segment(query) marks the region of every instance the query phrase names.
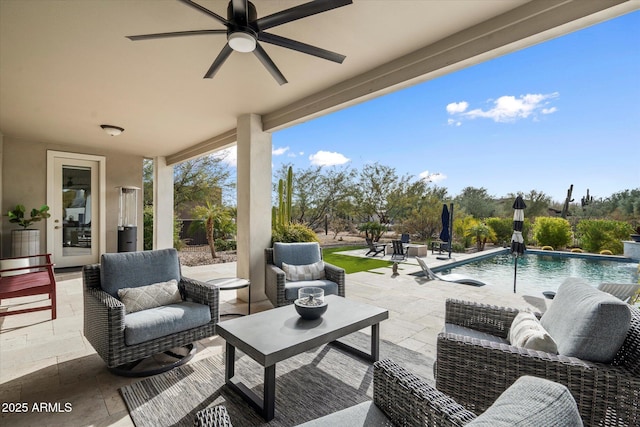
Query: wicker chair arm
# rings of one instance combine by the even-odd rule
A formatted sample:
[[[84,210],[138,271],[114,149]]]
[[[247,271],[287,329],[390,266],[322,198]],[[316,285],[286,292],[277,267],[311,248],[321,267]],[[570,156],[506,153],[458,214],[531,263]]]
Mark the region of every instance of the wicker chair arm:
[[[445,323],[450,323],[476,330],[506,339],[513,320],[518,313],[517,309],[502,307],[452,299],[446,300],[445,317]],[[539,318],[541,316],[539,312],[534,314]]]
[[[325,275],[327,279],[334,282],[338,284],[338,295],[344,297],[345,297],[345,271],[344,269],[331,264],[324,262],[325,270]]]
[[[196,419],[194,423],[195,427],[232,427],[231,420],[227,411],[224,406],[218,405],[219,406],[211,407],[207,408],[196,413]]]
[[[219,290],[217,287],[209,285],[203,282],[182,276],[180,282],[180,286],[184,288],[186,298],[192,301],[200,304],[207,305],[210,307],[212,321],[215,323],[219,323]]]
[[[100,289],[84,287],[84,335],[101,357],[105,360],[110,360],[109,354],[112,342],[119,342],[123,340],[125,325],[124,319],[126,314],[124,304],[117,299]]]
[[[265,292],[272,304],[276,307],[284,305],[291,304],[293,301],[286,300],[285,295],[285,283],[286,277],[283,270],[272,264],[266,264],[265,269]]]
[[[385,359],[374,363],[374,402],[390,419],[394,425],[413,425],[441,427],[454,426],[462,426],[476,418],[475,414],[469,411],[445,394],[439,391],[422,379],[416,376],[389,359]]]
[[[631,319],[629,331],[625,340],[614,360],[611,364],[615,365],[620,365],[626,367],[635,377],[640,377],[640,311],[637,307],[629,306],[631,314]]]

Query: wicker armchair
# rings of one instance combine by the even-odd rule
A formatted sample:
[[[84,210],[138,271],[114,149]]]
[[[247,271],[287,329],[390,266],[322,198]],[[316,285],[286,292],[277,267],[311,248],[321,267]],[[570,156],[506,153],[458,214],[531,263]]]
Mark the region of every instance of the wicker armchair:
[[[454,427],[469,425],[492,426],[531,425],[540,426],[560,425],[568,427],[581,427],[582,425],[575,402],[566,387],[553,382],[532,377],[523,377],[500,397],[499,402],[483,415],[479,417],[459,404],[450,397],[389,359],[374,362],[373,399],[304,423],[300,427],[350,426],[383,427],[396,426]],[[200,427],[232,427],[232,421],[223,405],[200,410],[196,415],[195,426]]]
[[[314,284],[312,281],[298,282],[288,282],[284,272],[280,266],[283,260],[274,260],[274,248],[266,248],[265,253],[265,292],[272,304],[276,307],[292,304],[298,296],[291,296],[287,297],[286,289],[294,283],[301,286],[315,286],[324,287],[321,281],[313,281],[318,284]],[[345,297],[345,270],[328,263],[324,263],[325,278],[324,282],[332,282],[337,284],[337,295]],[[309,259],[305,263],[310,263],[316,260],[321,260],[322,253],[317,244],[300,243],[290,244],[293,245],[299,245],[300,250],[298,252],[299,259]],[[302,251],[306,252],[307,247],[311,249],[309,255],[305,255]],[[292,261],[291,263],[295,265],[301,265]]]
[[[133,281],[144,285],[159,282],[158,276],[163,274],[168,270],[172,270],[179,278],[178,286],[185,304],[184,310],[188,310],[198,304],[208,306],[211,320],[207,323],[184,330],[130,345],[126,343],[125,336],[126,323],[125,318],[127,314],[124,305],[103,283],[105,273],[99,264],[83,266],[84,326],[84,335],[112,371],[121,375],[141,376],[163,372],[188,360],[149,372],[137,374],[133,372],[127,373],[125,365],[177,347],[188,346],[198,340],[214,335],[219,318],[219,292],[217,288],[198,281],[181,276],[177,253],[173,248],[164,250],[139,252],[123,254],[103,254],[102,262],[107,257],[117,257],[122,281],[125,287]],[[147,272],[142,271],[146,262]]]
[[[576,358],[535,351],[469,336],[445,332],[438,335],[437,353],[436,385],[439,390],[449,395],[474,412],[483,413],[519,376],[528,375],[546,378],[567,386],[575,399],[585,426],[622,426],[640,425],[640,310],[631,306],[631,325],[624,342],[611,364],[595,363]],[[506,339],[511,324],[519,310],[456,300],[447,300],[446,305],[445,322]]]

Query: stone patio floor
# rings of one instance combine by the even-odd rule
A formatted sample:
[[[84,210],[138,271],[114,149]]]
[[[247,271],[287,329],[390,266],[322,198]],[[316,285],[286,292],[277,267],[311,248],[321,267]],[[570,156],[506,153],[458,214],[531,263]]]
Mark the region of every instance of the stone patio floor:
[[[58,413],[6,413],[4,404],[0,419],[0,425],[23,426],[134,426],[117,388],[138,380],[113,376],[83,336],[82,280],[79,271],[57,272],[58,319],[50,321],[50,310],[0,318],[0,403],[36,402],[70,404],[71,411]],[[391,317],[381,324],[381,338],[434,358],[436,353],[436,336],[443,326],[445,299],[452,298],[520,308],[530,307],[543,312],[549,302],[540,295],[515,294],[509,289],[498,289],[437,281],[429,281],[411,274],[420,271],[414,258],[399,264],[399,274],[393,275],[390,267],[347,275],[346,297],[388,309]],[[183,268],[183,275],[200,280],[235,276],[236,263]],[[224,340],[217,336],[199,341],[195,361],[224,351]],[[220,292],[222,312],[246,312],[246,303],[237,299],[234,291]],[[266,301],[252,302],[252,312],[270,309],[272,304]],[[451,261],[439,260],[430,252],[425,259],[430,268]],[[459,261],[476,254],[454,254],[454,258]],[[30,302],[38,297],[21,301],[17,299],[6,301],[11,304]],[[355,256],[364,256],[365,250],[351,252]]]

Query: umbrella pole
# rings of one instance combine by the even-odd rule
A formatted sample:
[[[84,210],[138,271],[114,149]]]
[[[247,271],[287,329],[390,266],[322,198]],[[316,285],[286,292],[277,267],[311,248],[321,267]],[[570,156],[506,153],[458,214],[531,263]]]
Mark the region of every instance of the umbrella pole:
[[[451,258],[452,250],[453,230],[453,212],[454,206],[452,202],[450,205],[450,225],[449,223],[450,229],[448,247],[449,251],[448,256],[450,260]]]
[[[514,265],[514,293],[516,293],[516,283],[517,271],[518,259],[518,255],[516,254]]]

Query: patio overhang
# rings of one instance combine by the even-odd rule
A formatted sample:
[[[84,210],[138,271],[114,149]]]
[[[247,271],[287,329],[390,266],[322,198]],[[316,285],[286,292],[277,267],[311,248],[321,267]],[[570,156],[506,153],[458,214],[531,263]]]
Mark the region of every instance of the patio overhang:
[[[562,35],[640,8],[638,1],[622,0],[584,1],[577,0],[511,1],[362,1],[272,29],[273,33],[346,54],[344,64],[337,64],[287,49],[265,44],[265,48],[290,82],[280,87],[253,56],[233,53],[213,79],[201,78],[226,41],[224,37],[213,35],[132,42],[124,36],[144,33],[222,27],[215,20],[178,2],[41,1],[17,2],[0,1],[0,90],[0,131],[8,137],[113,150],[115,144],[98,128],[101,123],[109,123],[126,128],[117,150],[148,157],[165,156],[169,165],[236,143],[237,117],[247,113],[262,115],[263,129],[270,132]],[[300,0],[256,1],[259,17],[305,2]],[[199,0],[203,6],[224,15],[227,0]]]

